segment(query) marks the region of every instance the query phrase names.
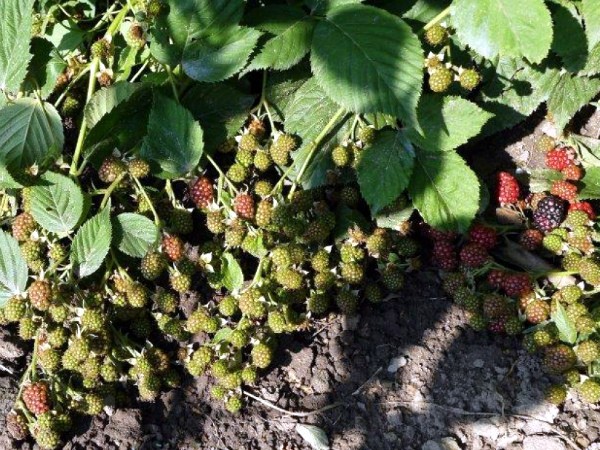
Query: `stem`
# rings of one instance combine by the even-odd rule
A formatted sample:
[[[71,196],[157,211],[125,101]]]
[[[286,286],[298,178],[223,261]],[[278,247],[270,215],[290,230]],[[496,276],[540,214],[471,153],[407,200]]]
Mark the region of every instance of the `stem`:
[[[163,65],[168,75],[169,80],[173,93],[174,97],[178,102],[179,100],[179,96],[175,82],[175,81],[172,70],[171,69],[168,65]]]
[[[126,173],[122,173],[116,178],[106,190],[101,203],[100,206],[100,210],[102,210],[106,205],[112,193],[119,185],[123,179],[125,177]]]
[[[135,80],[141,76],[143,72],[147,67],[149,63],[150,59],[146,59],[146,60],[138,71],[134,75],[130,80],[130,82],[135,82]]]
[[[291,198],[296,189],[297,185],[301,182],[302,178],[308,167],[315,153],[323,139],[328,135],[331,130],[336,124],[340,118],[344,116],[346,112],[345,108],[341,107],[334,115],[321,132],[312,143],[312,147],[294,181],[288,198]]]
[[[21,400],[22,393],[26,381],[31,378],[35,382],[35,367],[37,363],[37,356],[39,341],[38,343],[39,336],[36,334],[34,342],[34,346],[31,360],[29,365],[23,375],[21,379],[20,386],[18,393],[16,397],[16,402]]]
[[[57,107],[61,104],[74,85],[86,74],[88,73],[90,69],[89,67],[84,67],[81,71],[76,77],[72,79],[68,86],[65,89],[60,95],[54,103],[54,106]]]
[[[139,192],[147,202],[153,214],[154,218],[154,222],[157,227],[160,227],[161,221],[159,216],[150,198],[140,182],[136,176],[130,175],[136,185]]]
[[[422,29],[422,31],[426,31],[432,27],[440,22],[450,14],[450,6],[449,6],[428,22]]]
[[[305,412],[294,412],[288,411],[266,400],[252,394],[247,391],[242,391],[243,395],[244,395],[257,401],[264,405],[281,413],[294,417],[308,417],[312,415],[318,414],[326,411],[332,409],[342,406],[344,403],[339,402],[332,404],[326,406],[313,411]]]
[[[231,190],[233,190],[235,194],[238,194],[239,192],[237,188],[235,186],[228,178],[211,156],[207,153],[206,156],[209,161],[228,185],[229,186]]]

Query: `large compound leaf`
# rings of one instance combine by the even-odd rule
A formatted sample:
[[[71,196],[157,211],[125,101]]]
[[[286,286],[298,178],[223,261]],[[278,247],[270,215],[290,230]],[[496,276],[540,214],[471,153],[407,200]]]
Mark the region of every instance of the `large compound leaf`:
[[[122,213],[115,218],[114,223],[114,238],[115,244],[120,251],[132,257],[140,258],[144,257],[156,242],[158,238],[158,230],[155,224],[151,220],[144,216],[132,213]]]
[[[479,208],[480,189],[477,177],[460,156],[455,152],[436,152],[418,149],[416,153],[415,166],[408,190],[415,206],[428,224],[435,228],[465,232],[469,227]]]
[[[403,133],[390,130],[380,132],[375,142],[363,150],[356,170],[361,192],[374,215],[399,197],[408,186],[412,173],[414,162],[414,150],[410,142]]]
[[[548,9],[543,0],[528,0],[525,5],[521,0],[454,0],[451,11],[453,24],[460,41],[469,46],[478,53],[487,58],[502,57],[525,58],[534,63],[540,62],[547,56],[552,40],[552,20]]]
[[[73,229],[79,221],[83,212],[84,199],[80,188],[68,177],[52,172],[47,172],[41,177],[42,184],[34,186],[31,190],[31,212],[36,221],[46,230],[58,234],[67,233]]]
[[[594,200],[600,199],[600,167],[590,167],[586,169],[584,178],[582,180],[583,187],[579,194],[579,199]]]
[[[196,37],[200,34],[208,34],[237,24],[242,16],[244,5],[243,0],[167,0],[168,7],[168,13],[162,15],[158,18],[155,26],[151,31],[152,36],[151,45],[151,53],[159,62],[173,66],[177,65],[182,60],[184,48],[192,37]]]
[[[27,265],[20,250],[18,242],[14,238],[4,231],[0,230],[0,307],[2,307],[10,297],[21,294],[25,291],[28,277],[28,272]]]
[[[350,4],[360,3],[365,0],[305,0],[305,4],[309,7],[314,14],[324,14],[328,12],[333,9],[343,5]]]
[[[42,99],[47,99],[55,89],[58,77],[68,66],[67,62],[61,57],[58,51],[51,42],[42,38],[36,37],[31,40],[31,51],[33,56],[28,66],[28,72],[23,87],[25,90],[38,91]]]
[[[600,8],[597,0],[582,0],[581,9],[585,24],[585,28],[588,40],[588,44],[591,49],[593,47],[600,42]]]
[[[402,18],[418,21],[423,23],[427,23],[435,17],[450,4],[450,0],[417,0],[407,12],[403,14]],[[392,0],[392,3],[401,5],[406,2]]]
[[[287,114],[287,107],[292,102],[297,91],[312,75],[308,64],[300,64],[288,70],[280,72],[271,72],[267,78],[267,83],[265,89],[265,95],[266,99],[269,103],[274,120],[283,122]]]
[[[155,164],[154,170],[161,178],[175,178],[188,173],[198,165],[203,151],[203,132],[201,127],[194,119],[191,113],[177,102],[160,94],[155,94],[154,101],[148,124],[148,134],[144,140],[140,155]]]
[[[383,112],[402,119],[410,123],[416,123],[416,108],[421,91],[423,54],[418,39],[407,24],[397,17],[381,9],[357,4],[350,4],[332,10],[325,20],[321,21],[315,28],[311,52],[311,63],[313,72],[319,84],[332,99],[349,110],[360,113]]]
[[[431,150],[439,150],[446,151],[454,149],[466,143],[480,132],[482,128],[493,115],[480,108],[475,104],[463,98],[448,96],[426,95],[421,98],[418,108],[418,121],[421,126],[422,133],[409,128],[409,136],[413,142],[423,148]]]
[[[550,7],[554,24],[554,35],[552,45],[552,50],[561,57],[566,69],[574,73],[583,69],[586,63],[588,56],[588,45],[586,35],[577,10],[573,4],[560,4],[552,3]]]
[[[256,98],[252,95],[246,94],[235,86],[225,83],[217,84],[197,84],[189,90],[181,100],[181,102],[199,122],[204,131],[205,145],[207,151],[211,151],[221,144],[228,138],[236,134],[247,118],[247,113]]]
[[[187,75],[196,81],[211,82],[221,81],[231,77],[242,69],[246,64],[262,32],[247,27],[235,26],[211,35],[202,35],[189,42],[186,46],[183,55],[182,66]]]
[[[260,51],[245,70],[246,72],[259,69],[272,68],[276,70],[285,70],[296,64],[308,53],[315,23],[301,8],[279,5],[274,5],[267,8],[256,9],[255,19],[250,22],[254,27],[275,35],[265,42]]]
[[[21,98],[0,110],[0,159],[5,162],[8,168],[16,170],[36,165],[45,167],[56,159],[62,150],[64,137],[61,118],[55,108],[49,103],[43,103],[31,98]]]
[[[93,274],[102,264],[110,248],[112,236],[112,229],[110,217],[110,208],[108,205],[98,214],[84,223],[75,236],[72,245],[70,259],[74,271],[78,277],[82,278]]]
[[[32,11],[34,0],[1,0],[0,5],[0,91],[16,93],[25,77],[27,70],[27,66],[31,57],[29,50],[30,32],[32,24],[33,15]]]
[[[118,82],[110,86],[102,89],[96,92],[87,104],[84,112],[87,123],[90,128],[94,127],[102,118],[122,102],[130,98],[144,84],[140,83]]]

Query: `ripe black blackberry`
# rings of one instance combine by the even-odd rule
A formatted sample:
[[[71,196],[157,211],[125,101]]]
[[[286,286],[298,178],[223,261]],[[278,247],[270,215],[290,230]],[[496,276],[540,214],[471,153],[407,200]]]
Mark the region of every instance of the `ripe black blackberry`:
[[[549,232],[558,227],[562,222],[566,212],[566,206],[565,202],[557,197],[549,195],[541,200],[539,202],[533,216],[534,225],[541,231],[545,232]]]

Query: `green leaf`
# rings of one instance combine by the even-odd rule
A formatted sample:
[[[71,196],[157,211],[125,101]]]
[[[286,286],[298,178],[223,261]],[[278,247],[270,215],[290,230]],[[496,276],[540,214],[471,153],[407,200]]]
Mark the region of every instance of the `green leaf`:
[[[243,92],[235,86],[225,83],[218,84],[197,84],[189,90],[181,100],[182,105],[186,107],[199,122],[204,131],[205,145],[207,152],[215,149],[230,137],[235,136],[246,120],[248,112],[256,97]]]
[[[358,181],[362,195],[370,207],[372,214],[375,214],[395,200],[407,187],[412,173],[414,161],[414,149],[403,133],[387,130],[379,133],[374,143],[363,150],[356,171]]]
[[[155,27],[151,31],[151,43],[150,47],[152,55],[161,63],[176,66],[181,61],[185,47],[192,37],[202,34],[218,33],[222,29],[230,27],[239,23],[243,13],[245,2],[241,0],[167,0],[168,7],[168,14],[164,14],[158,17]]]
[[[0,189],[16,189],[24,187],[21,183],[17,182],[13,176],[9,171],[4,163],[0,161]]]
[[[489,59],[498,57],[525,58],[534,63],[539,63],[545,58],[550,49],[553,33],[550,13],[543,0],[528,0],[526,6],[519,0],[455,0],[451,6],[452,22],[460,41],[469,46],[479,54]]]
[[[47,172],[41,177],[42,183],[31,188],[31,212],[35,220],[45,229],[50,232],[60,234],[67,233],[73,229],[77,224],[82,216],[84,199],[80,188],[68,177],[52,172]]]
[[[579,74],[582,75],[592,76],[600,74],[600,43],[597,43],[589,52],[585,65]]]
[[[375,218],[378,227],[394,229],[399,229],[399,226],[410,218],[413,213],[414,213],[415,209],[411,204],[405,208],[399,211],[389,212],[389,213],[385,210],[380,212]]]
[[[230,291],[238,290],[242,288],[244,281],[244,276],[240,265],[232,254],[227,252],[222,254],[222,263],[221,272],[223,285]]]
[[[600,42],[600,9],[597,0],[582,0],[581,5],[581,9],[585,24],[585,28],[589,47],[591,48]]]
[[[16,170],[27,168],[37,164],[40,168],[45,168],[57,158],[62,150],[64,139],[62,123],[60,116],[53,106],[48,103],[43,103],[31,98],[21,98],[0,110],[0,159],[5,162],[9,169]]]
[[[33,56],[28,66],[28,71],[24,85],[24,89],[31,91],[38,90],[42,99],[46,99],[51,95],[55,88],[58,76],[66,69],[68,65],[58,52],[52,43],[39,37],[34,37],[31,43],[31,51]]]
[[[101,89],[95,93],[85,107],[84,115],[87,121],[88,127],[92,128],[107,114],[122,102],[127,100],[144,84],[140,83],[132,83],[124,81],[115,83],[111,86]]]
[[[350,4],[332,10],[325,20],[321,21],[315,28],[311,52],[311,63],[314,76],[330,98],[349,110],[360,113],[383,112],[402,119],[410,123],[416,123],[416,108],[421,91],[423,55],[418,38],[413,33],[408,25],[397,17],[381,9],[357,4]]]
[[[415,166],[410,184],[408,189],[414,205],[426,221],[434,228],[464,232],[468,229],[478,210],[480,191],[477,177],[460,156],[454,152],[435,152],[418,149],[416,153]]]
[[[550,191],[554,181],[562,180],[564,178],[561,172],[555,170],[547,169],[536,169],[530,171],[529,186],[529,190],[534,193],[548,191]]]
[[[286,71],[280,72],[272,72],[267,78],[267,84],[265,90],[265,95],[266,99],[269,103],[274,120],[283,122],[287,114],[287,108],[292,102],[297,91],[312,75],[308,64],[300,64]]]
[[[267,8],[256,9],[260,15],[258,20],[253,20],[249,23],[259,29],[276,35],[266,42],[244,72],[269,68],[277,70],[285,70],[296,64],[308,53],[315,23],[302,9],[296,7],[280,5],[274,5]]]
[[[592,200],[600,199],[600,167],[588,167],[581,182],[583,185],[583,187],[579,193],[579,199]]]
[[[29,52],[30,32],[32,25],[33,15],[32,11],[34,0],[1,0],[0,6],[0,91],[16,93],[25,77],[31,56]]]
[[[355,4],[360,3],[365,0],[305,0],[305,4],[310,8],[313,14],[323,14],[327,13],[331,10],[338,7],[349,4]]]
[[[158,166],[157,175],[163,178],[175,178],[191,172],[198,164],[203,151],[203,132],[201,127],[194,119],[191,113],[177,102],[159,94],[155,94],[152,110],[150,114],[148,126],[148,134],[144,141],[140,154],[149,161]]]
[[[182,66],[186,74],[191,78],[198,81],[209,82],[221,81],[231,77],[241,70],[246,64],[261,35],[259,31],[247,27],[235,26],[213,35],[202,35],[189,42],[186,46],[183,55]]]
[[[417,0],[409,11],[406,12],[402,17],[406,19],[409,19],[424,23],[428,22],[434,18],[439,14],[450,4],[450,0]]]
[[[231,335],[233,331],[231,328],[226,327],[218,330],[213,337],[211,342],[215,344],[226,341],[229,341]]]
[[[25,292],[28,276],[28,272],[27,265],[20,250],[18,242],[14,238],[4,231],[0,229],[0,307],[4,305],[10,297],[21,294]]]
[[[567,314],[564,308],[560,302],[557,302],[555,312],[551,314],[551,317],[558,329],[559,333],[559,339],[563,342],[571,344],[575,343],[577,339],[577,331],[575,326],[572,321]]]
[[[565,4],[551,3],[550,8],[554,25],[554,35],[552,45],[552,50],[561,57],[566,69],[571,72],[577,72],[585,66],[588,55],[588,48],[586,36],[576,8],[571,4]]]
[[[547,79],[543,89],[550,93],[547,103],[548,110],[558,130],[561,132],[579,110],[590,102],[600,91],[600,80],[572,75],[567,72],[549,71],[553,75]]]
[[[61,56],[66,57],[81,45],[87,33],[79,27],[77,21],[69,19],[61,22],[58,22],[53,25],[51,33],[46,38],[51,42],[52,42]]]
[[[110,248],[112,236],[112,227],[110,217],[110,206],[106,206],[99,214],[85,222],[75,235],[71,248],[70,261],[73,267],[74,273],[80,278],[86,277],[98,270],[103,263]]]
[[[430,150],[438,150],[447,151],[452,150],[466,143],[480,132],[485,123],[493,116],[468,100],[459,97],[430,95],[425,95],[420,100],[417,112],[419,125],[421,125],[422,133],[410,128],[407,133],[411,140],[420,147]]]
[[[156,226],[151,220],[144,216],[132,213],[122,213],[115,218],[113,222],[114,228],[114,243],[120,251],[132,257],[139,258],[144,257],[157,241],[159,236],[158,230]]]
[[[348,237],[348,230],[357,227],[363,230],[368,230],[370,226],[369,222],[361,212],[355,209],[352,209],[342,203],[336,210],[336,226],[333,232],[336,242],[338,242]]]

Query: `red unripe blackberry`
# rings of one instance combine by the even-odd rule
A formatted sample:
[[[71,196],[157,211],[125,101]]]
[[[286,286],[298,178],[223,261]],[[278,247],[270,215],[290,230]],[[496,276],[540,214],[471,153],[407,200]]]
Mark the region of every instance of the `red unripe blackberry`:
[[[432,262],[440,268],[444,270],[449,271],[456,269],[458,266],[458,260],[454,246],[452,243],[445,240],[439,240],[434,242],[432,253]]]
[[[504,317],[502,317],[497,319],[491,320],[488,324],[488,330],[493,333],[500,334],[505,332],[506,330],[506,323],[507,319]]]
[[[493,228],[485,226],[481,224],[474,224],[469,231],[469,237],[471,241],[478,244],[485,249],[489,250],[496,246],[498,240],[496,231]]]
[[[165,235],[162,240],[162,251],[171,261],[175,262],[179,261],[183,258],[184,254],[184,244],[182,240],[177,236],[173,235]]]
[[[500,204],[510,204],[515,203],[518,201],[520,194],[520,188],[518,182],[514,176],[507,172],[499,172],[497,175],[496,198]]]
[[[533,216],[534,225],[541,231],[545,232],[549,232],[558,227],[563,220],[566,211],[565,202],[561,199],[554,196],[548,196],[539,201],[539,202]]]
[[[563,344],[559,344],[554,346],[546,348],[544,359],[544,365],[551,373],[561,373],[573,367],[577,360],[576,353],[568,346]]]
[[[443,280],[443,284],[442,284],[444,291],[448,294],[453,296],[456,291],[460,288],[466,286],[466,279],[464,275],[460,272],[451,272],[446,274]]]
[[[13,237],[19,241],[26,241],[30,239],[31,234],[35,231],[36,227],[36,223],[32,215],[26,212],[17,215],[13,220],[12,225],[12,231]]]
[[[551,190],[551,194],[556,196],[562,199],[570,202],[576,199],[577,195],[577,186],[567,181],[557,180],[552,185]]]
[[[573,164],[572,164],[563,169],[562,171],[563,177],[567,180],[577,181],[581,179],[583,176],[583,171],[581,167]]]
[[[571,203],[569,206],[569,211],[577,211],[577,210],[586,212],[591,221],[596,219],[596,214],[592,206],[589,202],[581,201],[583,202],[579,202]]]
[[[575,158],[575,154],[573,150],[569,147],[564,147],[551,150],[546,154],[545,161],[548,168],[556,170],[561,171],[567,167],[572,164]]]
[[[550,307],[548,303],[542,300],[534,300],[527,304],[525,310],[525,314],[529,322],[534,324],[538,324],[543,322],[549,318],[550,314]]]
[[[497,269],[493,269],[488,273],[487,278],[487,283],[492,287],[498,289],[501,287],[505,277],[507,275],[506,272]]]
[[[234,202],[234,209],[237,214],[242,218],[248,220],[253,220],[255,212],[255,205],[253,197],[247,193],[240,193],[235,197]]]
[[[260,119],[256,117],[254,117],[250,122],[248,125],[248,132],[259,139],[261,139],[265,136],[266,130],[265,123]]]
[[[22,398],[25,405],[30,412],[36,415],[39,415],[43,414],[51,409],[50,404],[50,398],[48,385],[44,382],[35,382],[25,387],[23,391]]]
[[[207,177],[203,176],[198,179],[190,189],[190,197],[196,206],[198,208],[202,209],[208,207],[209,204],[211,204],[214,198],[214,190],[212,181]]]
[[[533,251],[538,249],[542,245],[543,237],[543,233],[536,229],[527,229],[521,234],[520,239],[520,243],[526,250]]]
[[[506,316],[509,310],[509,304],[506,298],[502,296],[495,294],[487,294],[483,299],[483,313],[486,318],[493,319],[497,319]]]
[[[477,268],[482,266],[490,260],[490,256],[485,248],[477,243],[469,243],[462,248],[460,252],[460,261],[464,266],[472,268]]]
[[[110,156],[104,160],[98,172],[98,176],[101,181],[108,184],[113,182],[122,174],[128,169],[124,162],[112,156]]]
[[[48,281],[44,280],[38,280],[33,282],[28,289],[28,297],[33,307],[41,311],[46,311],[50,306],[52,298],[52,289],[51,285]]]
[[[531,280],[528,274],[524,273],[511,273],[504,276],[502,283],[502,288],[506,294],[511,297],[519,297],[524,294],[532,290]]]

